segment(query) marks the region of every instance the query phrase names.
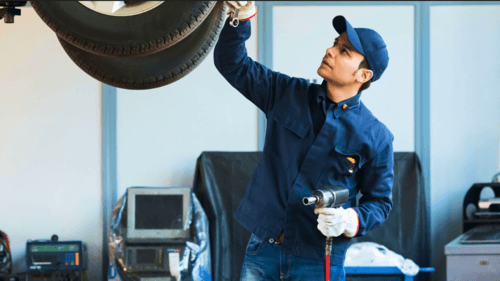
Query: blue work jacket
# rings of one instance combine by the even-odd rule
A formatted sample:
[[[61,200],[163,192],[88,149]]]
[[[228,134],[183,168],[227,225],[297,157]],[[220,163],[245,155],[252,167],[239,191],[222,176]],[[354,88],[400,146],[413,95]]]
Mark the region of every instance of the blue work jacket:
[[[230,26],[227,19],[214,50],[214,62],[217,69],[230,84],[265,113],[267,120],[267,128],[262,156],[244,196],[234,214],[235,220],[266,243],[273,243],[283,230],[284,236],[281,246],[283,252],[324,262],[326,237],[317,229],[317,216],[314,212],[314,205],[305,206],[302,202],[303,197],[311,196],[312,191],[331,185],[341,185],[349,189],[349,201],[343,207],[353,207],[359,217],[359,228],[356,236],[363,236],[369,231],[379,226],[386,220],[392,207],[393,167],[393,136],[386,126],[373,116],[360,99],[360,94],[336,104],[326,96],[326,80],[321,84],[311,84],[308,80],[289,76],[269,69],[248,57],[245,42],[251,35],[251,21],[240,22],[237,28]],[[333,239],[331,263],[343,266],[347,249],[352,238],[342,235]],[[362,195],[356,207],[356,196],[360,190]],[[354,165],[347,157],[355,159]]]

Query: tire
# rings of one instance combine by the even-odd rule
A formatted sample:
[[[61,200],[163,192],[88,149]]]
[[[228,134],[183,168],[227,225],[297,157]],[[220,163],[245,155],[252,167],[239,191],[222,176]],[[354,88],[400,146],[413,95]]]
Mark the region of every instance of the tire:
[[[224,2],[218,2],[214,7],[205,21],[194,31],[186,38],[175,45],[165,50],[146,56],[122,58],[106,57],[94,54],[80,49],[68,43],[60,37],[58,37],[61,44],[71,59],[83,70],[89,75],[102,82],[112,86],[127,89],[148,89],[160,87],[169,84],[178,80],[185,76],[198,66],[204,59],[217,42],[219,34],[224,24],[225,14]]]
[[[146,12],[131,16],[112,16],[99,13],[88,8],[76,1],[30,1],[33,8],[45,23],[61,38],[79,48],[98,55],[114,57],[134,57],[152,54],[167,49],[185,38],[197,28],[208,16],[215,5],[215,1],[166,1],[154,8]]]

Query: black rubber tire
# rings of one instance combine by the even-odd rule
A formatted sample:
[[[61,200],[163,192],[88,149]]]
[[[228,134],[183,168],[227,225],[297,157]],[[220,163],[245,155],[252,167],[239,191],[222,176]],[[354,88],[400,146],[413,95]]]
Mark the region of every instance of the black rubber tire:
[[[215,1],[166,1],[153,9],[144,13],[132,16],[122,17],[105,15],[91,10],[76,1],[30,1],[33,8],[41,18],[59,37],[83,50],[104,56],[117,57],[132,57],[146,55],[161,51],[174,45],[185,38],[197,28],[208,16],[215,5]]]
[[[224,2],[217,2],[207,19],[191,34],[186,38],[170,48],[147,56],[122,58],[106,57],[94,54],[80,49],[70,44],[58,37],[61,44],[72,60],[83,70],[88,74],[98,80],[109,85],[126,89],[148,89],[160,87],[176,81],[188,74],[200,64],[215,45],[224,23],[225,15],[225,9]]]

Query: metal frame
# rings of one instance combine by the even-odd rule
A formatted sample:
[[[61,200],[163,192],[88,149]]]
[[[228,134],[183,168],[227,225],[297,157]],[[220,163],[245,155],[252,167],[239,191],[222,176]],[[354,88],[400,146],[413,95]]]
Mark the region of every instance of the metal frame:
[[[102,224],[103,228],[102,239],[103,244],[102,251],[102,258],[103,280],[107,281],[109,266],[108,235],[109,223],[113,207],[117,200],[117,153],[116,138],[117,100],[117,88],[102,83],[101,93],[102,119],[102,152],[102,216]]]

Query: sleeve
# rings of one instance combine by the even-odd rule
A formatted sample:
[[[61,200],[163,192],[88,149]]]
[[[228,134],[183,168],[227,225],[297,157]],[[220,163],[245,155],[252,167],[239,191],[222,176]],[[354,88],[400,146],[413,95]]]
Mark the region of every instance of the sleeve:
[[[237,27],[230,26],[228,17],[220,34],[214,52],[214,63],[217,69],[228,82],[267,115],[274,105],[276,99],[277,90],[283,91],[292,79],[287,75],[272,71],[266,67],[248,57],[245,42],[251,36],[251,26],[250,21],[241,21]]]
[[[359,201],[359,205],[351,208],[356,211],[359,221],[358,232],[353,236],[357,237],[366,235],[371,230],[381,226],[388,216],[392,208],[392,191],[394,179],[394,173],[393,169],[394,161],[393,148],[392,144],[393,137],[387,141],[382,149],[377,156],[369,161],[361,168],[358,182],[362,196]]]

